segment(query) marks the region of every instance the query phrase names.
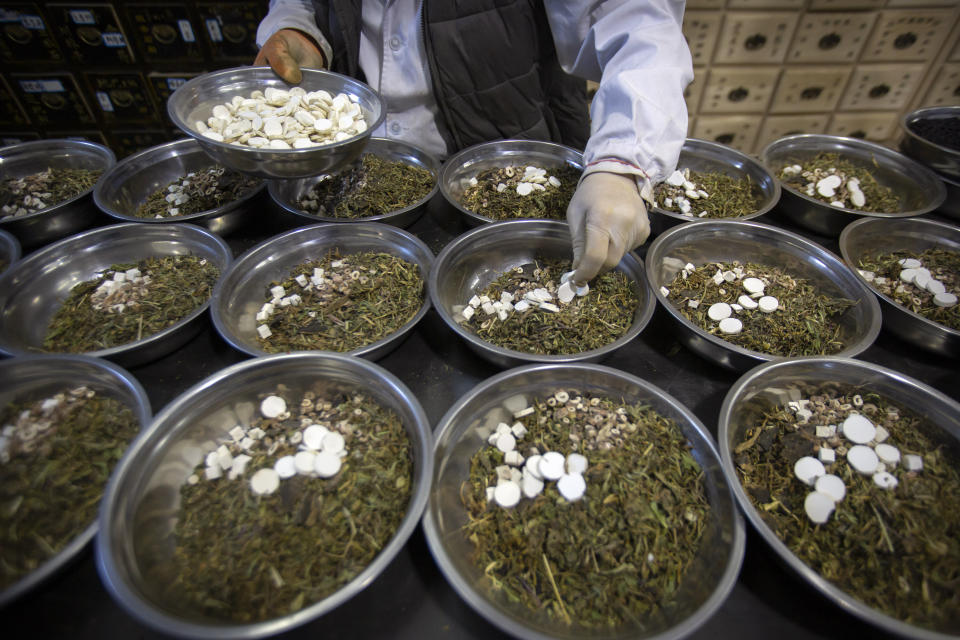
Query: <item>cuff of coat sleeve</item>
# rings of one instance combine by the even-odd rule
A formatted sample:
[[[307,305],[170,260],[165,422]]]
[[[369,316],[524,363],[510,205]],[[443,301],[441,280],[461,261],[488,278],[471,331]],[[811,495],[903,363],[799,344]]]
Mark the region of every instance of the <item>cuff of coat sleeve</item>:
[[[655,205],[655,199],[653,193],[653,186],[650,176],[642,169],[632,164],[616,158],[601,158],[590,163],[585,167],[581,178],[595,172],[602,172],[615,173],[623,175],[631,175],[635,177],[638,190],[643,200],[651,205]]]

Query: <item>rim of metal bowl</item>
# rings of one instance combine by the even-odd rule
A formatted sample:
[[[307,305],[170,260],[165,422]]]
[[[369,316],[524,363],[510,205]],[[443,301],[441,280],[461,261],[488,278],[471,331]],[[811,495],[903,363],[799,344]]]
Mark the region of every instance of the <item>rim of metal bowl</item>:
[[[207,138],[198,132],[180,117],[176,110],[177,94],[186,95],[198,85],[237,74],[254,75],[269,72],[270,76],[291,88],[298,85],[291,85],[278,77],[269,66],[248,66],[227,68],[199,75],[189,80],[175,90],[167,100],[167,114],[173,124],[185,134],[198,141],[224,152],[238,153],[253,157],[268,157],[276,153],[278,157],[288,157],[307,156],[318,151],[333,151],[354,143],[359,139],[370,136],[372,132],[384,122],[386,114],[384,107],[377,93],[364,83],[344,75],[325,70],[305,68],[301,70],[304,77],[335,77],[343,81],[350,88],[360,87],[377,99],[379,113],[377,118],[373,123],[369,123],[365,131],[342,141],[327,143],[321,146],[301,149],[262,149],[236,145]]]
[[[800,358],[788,361],[783,360],[764,363],[746,372],[727,392],[718,415],[718,440],[723,470],[737,502],[754,528],[764,540],[790,568],[828,599],[845,611],[868,623],[901,636],[923,640],[948,640],[957,636],[937,632],[910,625],[870,607],[835,586],[799,559],[762,520],[746,494],[738,477],[728,442],[731,416],[735,405],[749,386],[756,380],[780,369],[786,369],[820,363],[833,368],[861,369],[869,372],[882,374],[886,378],[902,384],[919,394],[934,398],[940,403],[953,406],[954,413],[960,416],[960,404],[930,386],[899,372],[880,365],[851,358],[817,356]],[[960,433],[952,434],[960,440]]]
[[[206,219],[218,217],[246,205],[266,188],[266,180],[259,178],[260,184],[251,189],[241,197],[224,204],[216,208],[185,215],[160,219],[156,218],[143,218],[115,209],[104,200],[103,192],[116,176],[126,170],[129,166],[137,164],[156,155],[160,155],[169,150],[173,150],[172,158],[193,151],[203,152],[203,148],[195,138],[182,138],[177,140],[153,146],[121,159],[102,176],[93,189],[93,198],[97,207],[107,215],[122,221],[152,224],[193,223],[201,222]],[[150,164],[131,174],[128,178],[151,170]],[[211,157],[209,166],[220,164]],[[227,171],[237,172],[226,167]]]
[[[16,237],[12,234],[0,228],[0,256],[6,256],[8,263],[4,268],[0,269],[1,274],[11,267],[20,259],[22,252],[20,244]]]
[[[768,144],[760,153],[760,161],[781,185],[781,192],[787,192],[813,206],[853,215],[880,218],[901,218],[921,215],[937,210],[946,198],[946,189],[935,172],[907,156],[885,146],[856,138],[819,134],[795,134],[779,138]],[[867,150],[873,154],[913,166],[914,170],[926,176],[932,189],[936,192],[926,207],[916,210],[887,213],[836,207],[816,199],[790,186],[778,177],[779,170],[775,169],[769,155],[781,147],[798,140],[814,140],[835,145],[842,145],[850,148]],[[896,172],[895,168],[890,170],[891,174]]]
[[[151,422],[152,413],[149,398],[143,386],[130,372],[112,362],[91,356],[76,354],[32,354],[0,361],[0,377],[3,377],[4,369],[28,363],[48,364],[52,367],[68,367],[75,364],[101,369],[109,376],[113,377],[130,395],[132,402],[131,408],[140,423],[139,437]],[[73,560],[95,536],[99,528],[99,519],[95,516],[92,522],[57,553],[35,569],[0,592],[0,608],[12,602],[41,584],[54,575]]]
[[[512,157],[524,158],[530,150],[545,152],[566,164],[583,170],[583,153],[572,147],[557,143],[536,140],[518,139],[502,140],[480,143],[464,149],[449,157],[443,164],[438,179],[441,194],[446,201],[459,212],[475,223],[490,223],[512,221],[508,220],[500,221],[478,214],[463,207],[450,191],[448,185],[450,181],[450,173],[461,168],[465,163],[479,153],[492,149],[497,149],[503,152],[501,156],[506,160]],[[579,165],[563,158],[564,154],[579,158]],[[531,218],[535,220],[546,220],[546,218]],[[523,148],[530,147],[529,151]]]
[[[960,160],[960,151],[939,144],[917,134],[910,129],[909,125],[917,121],[925,118],[925,116],[938,115],[943,112],[952,113],[954,117],[960,118],[960,106],[945,105],[936,107],[925,107],[903,114],[899,119],[900,127],[904,134],[913,140],[928,146],[949,157],[956,157]]]
[[[172,233],[179,230],[184,233],[201,236],[216,249],[223,261],[217,283],[229,269],[233,261],[232,252],[224,240],[214,233],[194,224],[180,223],[158,226],[147,227],[131,222],[99,227],[70,236],[36,251],[19,261],[0,276],[0,284],[20,270],[38,264],[42,265],[56,262],[58,258],[70,254],[63,248],[73,244],[83,244],[91,237],[117,232],[142,233],[155,233],[159,230],[168,230]],[[128,352],[136,352],[155,344],[162,342],[207,312],[212,300],[212,294],[211,298],[174,324],[156,333],[136,341],[105,349],[89,352],[82,354],[102,358],[112,358],[121,357]],[[0,353],[19,356],[31,353],[18,346],[12,346],[7,343],[0,332]]]
[[[507,380],[532,373],[562,370],[592,372],[617,377],[664,401],[684,416],[689,426],[701,436],[704,445],[717,462],[722,463],[716,444],[707,429],[691,410],[671,395],[650,382],[624,371],[600,364],[579,362],[575,363],[542,363],[525,365],[501,372],[477,384],[451,406],[436,425],[432,457],[437,455],[436,448],[443,442],[445,433],[451,429],[455,419],[472,400]],[[502,613],[469,581],[463,579],[449,559],[432,512],[428,505],[422,516],[423,528],[430,552],[448,582],[458,594],[472,609],[501,630],[524,640],[548,640],[553,636],[548,636],[516,622]],[[742,516],[736,508],[736,499],[731,500],[734,533],[727,565],[717,586],[696,612],[677,625],[656,636],[652,636],[647,640],[675,640],[687,636],[705,623],[727,599],[737,581],[745,553],[746,533]],[[434,470],[438,469],[434,459]]]
[[[707,332],[689,320],[672,305],[653,283],[653,257],[658,257],[659,248],[676,234],[689,233],[692,226],[686,225],[679,225],[666,231],[655,239],[648,248],[646,270],[649,283],[657,300],[674,319],[703,339],[718,347],[731,351],[739,356],[761,362],[792,360],[806,356],[780,356],[749,350],[722,339]],[[850,270],[843,260],[825,248],[796,233],[771,225],[753,221],[735,220],[715,220],[701,224],[742,225],[748,230],[758,228],[776,234],[782,235],[806,250],[808,254],[842,269]],[[836,355],[853,357],[861,353],[871,346],[880,332],[882,320],[881,310],[879,304],[869,288],[865,287],[854,273],[854,280],[862,286],[862,295],[861,301],[871,307],[869,315],[871,321],[867,331],[852,344]]]
[[[524,219],[495,222],[477,227],[460,235],[447,244],[437,256],[430,271],[428,290],[434,307],[443,319],[446,325],[470,345],[491,354],[499,360],[548,363],[568,363],[600,359],[615,352],[637,337],[650,321],[656,306],[642,259],[634,252],[625,253],[624,260],[636,262],[640,277],[633,281],[641,298],[632,323],[625,333],[614,341],[602,347],[574,354],[534,354],[507,349],[481,339],[459,325],[437,297],[440,290],[439,283],[443,277],[441,270],[451,258],[461,252],[463,246],[470,243],[476,236],[496,233],[507,225],[516,225],[515,235],[523,233],[525,227],[543,226],[567,229],[567,223],[548,219]]]
[[[308,236],[321,229],[359,235],[365,233],[380,236],[390,236],[420,250],[428,260],[421,273],[424,289],[423,302],[415,315],[394,332],[372,343],[341,354],[357,357],[379,358],[406,337],[427,313],[431,306],[431,296],[427,293],[429,273],[435,260],[433,254],[424,242],[410,232],[387,224],[364,221],[349,225],[340,225],[333,223],[318,224],[294,229],[272,237],[256,245],[235,260],[222,274],[215,287],[210,300],[211,319],[217,332],[231,347],[254,357],[277,355],[258,349],[254,349],[245,344],[230,330],[223,318],[222,304],[225,297],[224,288],[234,273],[243,269],[250,263],[259,260],[264,252],[292,237],[300,235]],[[301,350],[296,353],[342,353],[319,350]],[[331,241],[328,248],[334,248],[337,244]]]
[[[301,209],[288,200],[279,196],[277,192],[281,182],[277,180],[269,180],[267,189],[272,201],[290,213],[316,222],[331,223],[339,223],[380,222],[390,224],[397,220],[406,216],[419,207],[426,205],[440,190],[440,178],[441,164],[438,158],[432,154],[408,142],[378,137],[371,137],[360,156],[369,153],[377,156],[377,148],[384,143],[388,143],[392,146],[407,148],[413,153],[424,158],[427,166],[413,165],[430,171],[434,177],[434,186],[426,196],[420,200],[405,207],[384,214],[359,218],[346,218],[317,215]],[[330,175],[329,171],[320,175]]]
[[[853,257],[850,253],[850,239],[861,226],[886,222],[880,219],[868,218],[855,221],[846,226],[839,237],[839,246],[843,260],[858,279],[876,296],[894,308],[905,313],[931,330],[941,331],[960,340],[960,331],[935,322],[919,314],[900,304],[877,289],[861,275],[859,270],[855,265]],[[955,231],[959,228],[950,224],[933,220],[921,219],[912,219],[901,221],[922,226],[932,227],[934,230],[939,229]],[[931,238],[939,237],[932,234]]]
[[[685,223],[694,223],[720,219],[741,220],[748,220],[756,218],[770,212],[779,201],[781,192],[781,183],[765,165],[759,162],[752,157],[730,146],[715,142],[701,139],[687,137],[681,150],[681,157],[678,163],[678,170],[683,161],[682,154],[686,151],[692,151],[698,149],[704,149],[728,156],[737,162],[729,162],[730,167],[739,168],[737,164],[753,167],[759,172],[768,176],[773,187],[773,194],[769,197],[765,197],[765,202],[758,211],[749,214],[732,218],[704,218],[690,217],[652,205],[651,210],[657,214]]]
[[[356,357],[329,352],[301,352],[266,356],[250,359],[224,368],[189,388],[169,403],[154,418],[151,424],[129,448],[116,467],[105,490],[100,511],[101,530],[95,541],[95,558],[98,572],[107,590],[125,610],[154,629],[177,636],[199,638],[259,638],[289,630],[318,618],[346,602],[362,591],[378,577],[404,546],[418,524],[428,499],[433,470],[433,433],[424,410],[413,392],[393,374],[376,364]],[[364,374],[366,379],[377,379],[408,406],[415,420],[409,429],[420,433],[422,467],[414,474],[413,483],[421,489],[412,494],[404,518],[390,540],[373,560],[357,576],[330,595],[298,611],[281,617],[255,623],[239,624],[189,622],[150,602],[120,576],[114,556],[114,549],[119,546],[109,525],[123,497],[121,486],[129,478],[142,476],[136,464],[145,459],[149,460],[152,451],[162,447],[172,434],[167,432],[165,422],[176,416],[198,396],[251,369],[270,369],[285,361],[295,361],[303,359],[332,362]]]
[[[105,145],[85,140],[61,139],[45,139],[19,143],[0,148],[0,160],[4,160],[4,155],[13,151],[19,153],[23,152],[48,150],[65,151],[84,149],[89,152],[91,156],[96,155],[106,160],[103,172],[94,185],[70,198],[62,201],[33,213],[8,218],[0,219],[0,225],[7,222],[28,220],[57,212],[92,194],[96,187],[107,173],[116,163],[116,157],[113,151]]]

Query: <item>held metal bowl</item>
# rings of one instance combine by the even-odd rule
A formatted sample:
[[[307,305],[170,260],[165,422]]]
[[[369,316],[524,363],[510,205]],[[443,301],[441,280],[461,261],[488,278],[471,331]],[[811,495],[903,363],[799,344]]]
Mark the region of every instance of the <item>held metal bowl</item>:
[[[529,365],[503,372],[477,385],[448,410],[436,428],[432,490],[422,521],[430,550],[449,583],[466,602],[483,617],[507,633],[525,640],[568,639],[582,637],[603,639],[652,638],[663,640],[685,637],[704,623],[724,602],[736,582],[745,550],[745,533],[742,519],[733,502],[728,479],[724,476],[712,437],[695,415],[674,398],[648,382],[630,374],[602,365],[578,363]],[[492,588],[483,571],[470,562],[472,547],[462,529],[469,519],[460,497],[461,484],[469,479],[470,458],[485,444],[478,431],[511,416],[503,404],[513,396],[540,397],[568,388],[622,400],[627,403],[645,402],[661,415],[675,421],[691,445],[691,452],[703,470],[705,489],[710,506],[709,521],[698,553],[680,584],[675,604],[662,621],[638,620],[638,626],[587,633],[570,629],[561,623],[535,613]]]
[[[134,223],[125,223],[98,228],[72,236],[40,250],[19,261],[0,278],[0,352],[12,355],[24,355],[41,351],[50,321],[75,285],[91,280],[99,273],[117,263],[135,263],[152,256],[195,255],[205,258],[217,266],[222,276],[232,261],[230,249],[221,238],[195,225],[177,224],[159,226]],[[177,349],[191,339],[203,326],[209,301],[173,325],[155,334],[130,343],[87,353],[93,356],[108,358],[124,366],[135,366],[160,357]]]
[[[100,532],[95,547],[98,572],[111,595],[132,615],[153,628],[173,636],[201,638],[254,638],[281,633],[319,617],[350,599],[377,578],[399,552],[416,527],[428,497],[433,467],[433,438],[428,418],[415,396],[400,380],[379,366],[361,359],[332,353],[296,353],[256,358],[229,367],[196,384],[167,405],[121,460],[105,492],[100,519]],[[252,417],[258,394],[273,392],[280,383],[296,394],[321,381],[329,384],[331,391],[363,392],[399,415],[412,445],[413,479],[410,501],[397,531],[372,562],[352,580],[331,595],[285,616],[248,624],[235,624],[199,616],[170,601],[169,592],[148,577],[153,567],[168,563],[174,547],[173,532],[179,508],[180,489],[202,458],[201,444],[224,437],[233,426]]]
[[[93,142],[63,139],[51,139],[27,142],[0,148],[0,181],[27,176],[52,168],[57,169],[79,169],[108,171],[116,162],[114,153],[107,147]],[[91,198],[92,186],[77,195],[32,214],[0,219],[0,228],[16,236],[24,248],[35,248],[85,229],[94,224],[101,215]]]
[[[134,215],[138,208],[154,193],[190,173],[214,167],[217,163],[210,157],[195,139],[187,138],[155,146],[124,158],[105,174],[94,190],[93,195],[96,205],[106,214],[121,221],[154,224],[189,223],[198,224],[217,234],[226,234],[238,228],[251,209],[255,197],[263,192],[265,184],[256,185],[241,197],[216,208],[187,215],[161,218],[144,218]]]
[[[423,242],[408,232],[389,225],[377,223],[359,223],[350,225],[322,224],[299,228],[268,239],[244,253],[222,277],[213,293],[211,312],[213,323],[222,338],[239,351],[255,356],[267,355],[258,342],[256,315],[267,300],[268,291],[272,282],[285,279],[295,267],[306,261],[321,259],[331,250],[338,249],[344,254],[373,251],[388,253],[418,265],[424,285],[423,302],[416,315],[393,333],[377,341],[347,353],[375,360],[381,358],[400,345],[430,308],[430,299],[426,292],[427,282],[434,256]]]
[[[0,230],[0,275],[11,267],[20,257],[21,251],[20,245],[15,236],[5,231]]]
[[[782,358],[773,355],[745,349],[709,333],[685,317],[660,291],[661,287],[668,287],[687,262],[699,266],[713,262],[752,262],[781,268],[795,277],[807,279],[823,294],[857,302],[839,318],[844,349],[836,355],[853,357],[867,349],[878,335],[881,324],[881,313],[876,299],[853,272],[836,256],[822,247],[796,234],[768,225],[752,221],[711,221],[692,225],[677,226],[658,237],[649,248],[646,259],[647,276],[654,293],[675,324],[680,341],[688,348],[705,358],[730,369],[742,371],[763,362]]]
[[[942,355],[960,357],[960,331],[935,322],[908,309],[882,293],[859,273],[859,262],[864,257],[906,250],[918,253],[928,249],[938,248],[960,253],[960,227],[925,219],[905,219],[893,220],[865,219],[849,224],[840,235],[839,245],[843,259],[860,280],[879,298],[883,317],[883,326],[905,340],[917,346]]]
[[[128,372],[107,360],[81,355],[49,355],[43,354],[0,360],[0,409],[13,402],[36,401],[70,388],[84,385],[97,392],[117,400],[128,406],[143,429],[151,422],[151,410],[149,400],[143,386]],[[0,608],[31,590],[64,567],[81,552],[95,535],[99,524],[95,518],[88,527],[55,555],[34,570],[0,592]]]
[[[358,218],[351,218],[324,216],[306,211],[299,206],[300,200],[322,179],[327,179],[330,173],[295,180],[271,181],[268,187],[269,195],[280,207],[293,214],[314,222],[335,222],[339,223],[378,222],[390,224],[402,228],[410,226],[426,211],[427,205],[439,190],[440,163],[437,158],[413,145],[400,141],[374,137],[369,140],[361,155],[372,154],[390,162],[401,162],[430,172],[434,179],[434,187],[427,196],[412,204],[385,214]]]
[[[789,568],[816,589],[827,599],[853,615],[888,632],[905,637],[923,640],[945,640],[956,637],[954,629],[941,632],[917,627],[898,620],[866,605],[831,583],[796,556],[764,521],[740,482],[732,452],[743,439],[746,430],[758,424],[758,418],[765,412],[784,403],[785,392],[791,388],[809,384],[834,383],[855,386],[863,393],[875,393],[927,417],[941,440],[960,444],[960,404],[925,384],[895,371],[872,363],[846,358],[822,357],[765,363],[749,371],[736,382],[726,395],[719,415],[718,440],[723,469],[737,501],[753,527]]]
[[[903,136],[900,141],[899,145],[902,152],[920,163],[954,180],[960,180],[960,151],[945,146],[929,140],[917,134],[911,127],[921,121],[960,120],[960,106],[943,106],[922,108],[903,115],[900,120],[900,126]]]
[[[648,286],[641,261],[634,253],[627,253],[616,267],[632,284],[639,300],[632,323],[625,333],[613,342],[600,348],[575,354],[549,355],[520,352],[495,345],[482,339],[454,320],[453,305],[463,305],[509,269],[534,262],[539,257],[566,260],[570,258],[570,234],[566,223],[548,220],[515,220],[494,223],[476,228],[455,238],[438,255],[430,274],[429,290],[434,306],[445,322],[476,354],[502,368],[535,362],[558,363],[580,361],[598,361],[609,356],[635,338],[647,325],[656,306]]]
[[[270,67],[254,67],[250,66],[220,70],[195,77],[177,89],[168,99],[167,110],[172,122],[186,134],[196,139],[207,153],[222,165],[243,173],[263,178],[290,179],[312,176],[335,170],[356,158],[361,152],[372,133],[383,121],[385,115],[379,95],[365,84],[342,75],[322,70],[302,69],[302,81],[298,86],[309,92],[323,89],[334,95],[342,93],[357,99],[368,126],[365,131],[343,141],[302,149],[278,150],[252,148],[215,141],[199,133],[194,127],[197,120],[206,121],[211,116],[213,107],[226,102],[235,96],[249,97],[254,90],[263,91],[269,87],[286,90],[293,88],[274,73]]]
[[[818,134],[798,134],[784,137],[772,142],[762,151],[761,161],[776,178],[784,166],[803,163],[821,153],[835,153],[869,171],[878,183],[893,190],[899,200],[899,211],[892,213],[884,213],[835,207],[811,197],[780,180],[782,188],[781,199],[777,209],[795,224],[826,236],[836,237],[848,223],[864,217],[887,218],[900,218],[921,215],[936,210],[946,198],[945,188],[937,176],[930,170],[900,153],[883,146],[858,139]]]
[[[736,218],[738,220],[754,219],[770,211],[780,199],[780,184],[763,165],[744,153],[723,144],[692,138],[687,138],[681,150],[677,168],[681,170],[688,168],[695,173],[721,173],[736,179],[749,178],[761,191],[761,201],[756,211]],[[679,223],[700,222],[711,219],[687,216],[675,211],[666,210],[652,205],[650,218],[651,235],[656,236]]]
[[[550,170],[567,165],[580,170],[584,169],[582,152],[560,144],[530,140],[503,140],[478,144],[465,149],[450,157],[444,162],[440,175],[440,190],[448,206],[460,216],[467,225],[474,226],[495,221],[493,219],[472,211],[462,206],[460,202],[466,189],[470,186],[469,181],[485,170],[510,166],[535,166]]]

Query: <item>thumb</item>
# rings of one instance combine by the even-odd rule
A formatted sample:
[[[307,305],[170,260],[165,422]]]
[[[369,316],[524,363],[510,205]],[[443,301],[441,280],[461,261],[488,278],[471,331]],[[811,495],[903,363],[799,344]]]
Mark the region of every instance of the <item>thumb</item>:
[[[299,63],[285,50],[275,52],[272,60],[270,60],[271,66],[276,74],[289,84],[299,84],[303,78]]]

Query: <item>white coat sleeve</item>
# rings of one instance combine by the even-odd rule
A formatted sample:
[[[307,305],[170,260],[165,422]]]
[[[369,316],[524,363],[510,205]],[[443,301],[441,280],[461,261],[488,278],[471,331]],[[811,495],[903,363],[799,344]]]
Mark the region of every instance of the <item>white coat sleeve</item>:
[[[284,28],[290,28],[298,30],[310,35],[320,46],[328,67],[332,58],[332,48],[317,26],[313,4],[308,0],[271,0],[268,13],[260,23],[257,30],[256,43],[261,48],[268,38],[277,31]]]
[[[636,175],[644,198],[650,200],[653,185],[674,171],[687,131],[687,113],[683,92],[694,76],[689,48],[681,31],[684,2],[665,0],[545,0],[560,63],[566,72],[600,82],[591,107],[591,134],[585,150],[585,173],[608,171]]]

